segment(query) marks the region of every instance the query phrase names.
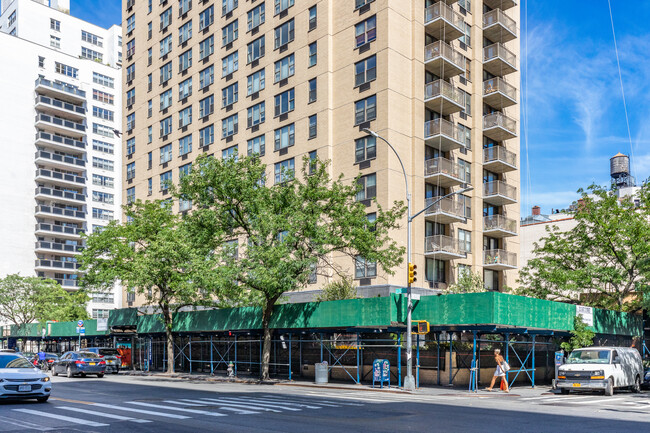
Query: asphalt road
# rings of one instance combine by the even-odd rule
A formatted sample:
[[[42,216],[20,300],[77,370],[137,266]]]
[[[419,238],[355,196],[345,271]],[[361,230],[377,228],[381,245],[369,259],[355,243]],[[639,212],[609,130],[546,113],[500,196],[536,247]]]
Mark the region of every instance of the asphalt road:
[[[0,431],[5,432],[235,432],[439,432],[482,432],[490,430],[501,432],[595,432],[650,431],[650,394],[617,393],[614,397],[586,394],[563,396],[545,393],[540,389],[519,392],[515,389],[511,394],[482,392],[478,395],[470,395],[466,392],[441,388],[426,390],[415,395],[384,393],[360,390],[319,389],[290,386],[266,386],[222,383],[184,382],[141,377],[108,376],[102,379],[90,378],[53,378],[53,394],[48,403],[24,402],[0,402]]]

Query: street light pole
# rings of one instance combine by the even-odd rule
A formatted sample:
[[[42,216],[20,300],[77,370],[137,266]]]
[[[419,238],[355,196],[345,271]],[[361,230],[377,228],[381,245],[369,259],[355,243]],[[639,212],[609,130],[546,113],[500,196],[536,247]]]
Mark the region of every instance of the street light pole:
[[[364,128],[362,131],[371,135],[385,142],[391,149],[397,157],[402,169],[405,183],[407,204],[407,263],[411,263],[412,255],[412,230],[411,226],[412,220],[443,199],[452,195],[463,193],[472,190],[472,187],[468,187],[441,197],[434,201],[412,216],[411,197],[408,186],[408,179],[404,165],[397,151],[387,140],[368,128]],[[412,371],[412,295],[410,279],[407,279],[407,307],[406,354],[407,360],[406,375],[404,381],[404,389],[410,391],[414,391],[416,387]]]

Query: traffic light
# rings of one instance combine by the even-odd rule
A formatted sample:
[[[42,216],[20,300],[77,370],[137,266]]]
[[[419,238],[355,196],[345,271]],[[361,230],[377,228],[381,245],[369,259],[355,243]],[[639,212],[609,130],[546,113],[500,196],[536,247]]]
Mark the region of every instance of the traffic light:
[[[411,284],[417,281],[417,273],[416,271],[417,267],[414,263],[409,263],[408,266],[408,283]]]

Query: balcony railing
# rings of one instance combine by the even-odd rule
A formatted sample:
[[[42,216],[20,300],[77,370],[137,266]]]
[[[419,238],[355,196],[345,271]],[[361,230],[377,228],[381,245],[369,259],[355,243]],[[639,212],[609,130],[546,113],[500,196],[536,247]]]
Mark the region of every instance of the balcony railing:
[[[425,96],[424,94],[425,101],[431,99],[441,96],[446,98],[454,102],[462,107],[464,103],[463,95],[453,86],[449,83],[443,80],[436,80],[429,83],[425,84]]]
[[[64,119],[59,117],[47,115],[48,114],[39,113],[36,117],[36,121],[42,121],[54,124],[58,126],[64,127],[75,130],[81,132],[85,132],[86,126],[83,124]]]
[[[483,3],[491,9],[495,9],[499,8],[503,10],[506,10],[513,7],[517,4],[517,0],[484,0]]]
[[[515,153],[508,150],[502,146],[494,146],[483,149],[483,164],[487,164],[495,162],[501,162],[510,166],[515,167],[517,166],[517,156]]]
[[[467,213],[464,203],[451,197],[447,197],[440,200],[436,204],[430,205],[440,198],[438,197],[425,198],[425,207],[431,205],[425,212],[425,215],[433,215],[441,213],[458,217],[460,220],[470,216]]]
[[[85,211],[81,211],[70,209],[66,209],[55,207],[43,205],[36,205],[36,213],[43,213],[56,215],[64,217],[76,218],[81,219],[85,219],[86,215]]]
[[[517,91],[515,87],[511,85],[506,82],[500,77],[497,77],[484,81],[483,88],[483,96],[487,97],[491,95],[500,93],[515,102],[517,101]]]
[[[484,217],[484,231],[495,231],[495,230],[508,232],[512,233],[516,233],[518,225],[517,221],[512,219],[507,218],[502,215],[492,215]]]
[[[501,43],[496,43],[483,48],[484,54],[483,58],[484,64],[484,68],[494,75],[503,75],[516,71],[516,55],[503,46]],[[488,63],[492,63],[495,62],[494,65],[488,65]]]
[[[52,250],[70,253],[81,253],[83,250],[83,246],[77,245],[69,245],[61,243],[55,242],[42,241],[38,241],[36,244],[36,249],[41,249]]]
[[[70,174],[58,172],[46,169],[36,169],[36,176],[38,177],[40,176],[54,179],[59,180],[81,184],[85,184],[85,178],[81,176]]]
[[[425,238],[425,253],[447,253],[451,255],[464,256],[469,251],[467,243],[464,241],[459,241],[458,239],[443,235],[435,235],[433,236],[429,236]]]
[[[36,152],[36,159],[41,158],[52,161],[64,163],[80,167],[85,167],[85,161],[82,159],[64,155],[57,154],[41,150]]]
[[[458,163],[452,161],[441,157],[425,160],[425,177],[437,175],[445,175],[449,177],[457,179],[458,182],[465,183],[470,183],[469,174],[462,170]]]
[[[45,223],[37,223],[36,226],[36,231],[42,231],[47,232],[58,233],[66,235],[73,235],[77,236],[82,234],[85,230],[81,228],[65,226],[58,225]]]
[[[39,268],[45,267],[50,268],[66,269],[71,270],[75,270],[79,269],[81,265],[79,263],[70,261],[63,261],[43,259],[37,259],[35,262],[36,267]]]
[[[86,110],[84,107],[65,102],[57,99],[41,95],[38,95],[36,101],[38,103],[42,103],[58,108],[63,109],[85,116]]]
[[[502,196],[506,198],[511,200],[516,201],[517,192],[517,188],[513,186],[509,185],[503,181],[493,181],[484,183],[484,197],[495,196]]]
[[[457,52],[448,44],[441,40],[440,40],[425,46],[425,54],[424,59],[425,63],[440,57],[451,63],[464,71],[465,67],[463,61],[463,56]]]
[[[449,41],[456,39],[463,34],[464,26],[464,21],[462,16],[458,13],[454,12],[452,8],[443,2],[438,2],[425,8],[425,13],[424,22],[427,34],[430,34],[438,39]]]
[[[517,264],[517,259],[516,254],[502,249],[494,249],[492,250],[484,250],[484,266],[500,268],[516,268]]]
[[[71,288],[78,287],[78,280],[74,279],[56,279],[54,280],[58,283],[63,287],[69,287]]]
[[[451,139],[455,141],[462,142],[463,137],[461,132],[457,125],[451,122],[444,119],[439,118],[425,122],[425,138],[433,137],[438,135],[442,135]]]
[[[507,15],[500,9],[494,9],[487,12],[483,15],[483,28],[484,30],[496,24],[503,26],[508,31],[512,34],[516,36],[517,34],[517,28],[516,21],[511,18]]]
[[[517,122],[504,114],[500,112],[495,112],[490,114],[485,115],[483,119],[483,127],[485,135],[498,141],[516,137],[517,133]]]
[[[41,194],[45,195],[64,199],[73,200],[84,202],[85,200],[85,195],[83,194],[72,192],[59,190],[51,188],[45,187],[36,187],[36,193],[37,195]]]
[[[35,82],[36,86],[41,85],[53,88],[54,89],[62,91],[81,98],[85,98],[86,92],[78,88],[78,87],[63,83],[58,82],[54,82],[46,79],[42,77],[38,77]]]
[[[58,135],[43,131],[38,131],[36,135],[36,140],[41,139],[78,148],[81,149],[85,149],[86,145],[84,141]]]

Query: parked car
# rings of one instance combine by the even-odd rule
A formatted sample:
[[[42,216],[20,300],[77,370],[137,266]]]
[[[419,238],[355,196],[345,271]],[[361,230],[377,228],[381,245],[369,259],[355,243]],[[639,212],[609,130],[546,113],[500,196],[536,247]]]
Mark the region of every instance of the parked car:
[[[605,395],[612,396],[615,388],[628,388],[635,392],[640,392],[641,385],[644,373],[641,357],[637,349],[621,347],[589,347],[572,351],[565,364],[559,366],[557,386],[563,394],[568,394],[572,390],[603,390]]]
[[[92,352],[99,355],[103,359],[106,361],[106,372],[116,374],[118,373],[121,365],[121,356],[118,350],[114,348],[100,347],[93,347],[84,349],[85,351]]]
[[[63,354],[57,361],[52,363],[52,375],[64,374],[70,378],[76,375],[86,376],[87,374],[96,375],[100,378],[104,376],[106,368],[106,362],[95,353],[84,351],[71,351]]]
[[[42,360],[39,354],[35,354],[32,358],[28,358],[35,366],[45,371],[50,370],[53,363],[59,359],[58,355],[53,353],[49,353],[45,352]]]
[[[644,376],[644,380],[642,386],[643,388],[648,389],[650,388],[650,368],[645,368]]]
[[[2,352],[0,355],[0,399],[34,399],[42,403],[47,401],[50,395],[52,386],[49,376],[33,366],[26,358],[18,354]]]

